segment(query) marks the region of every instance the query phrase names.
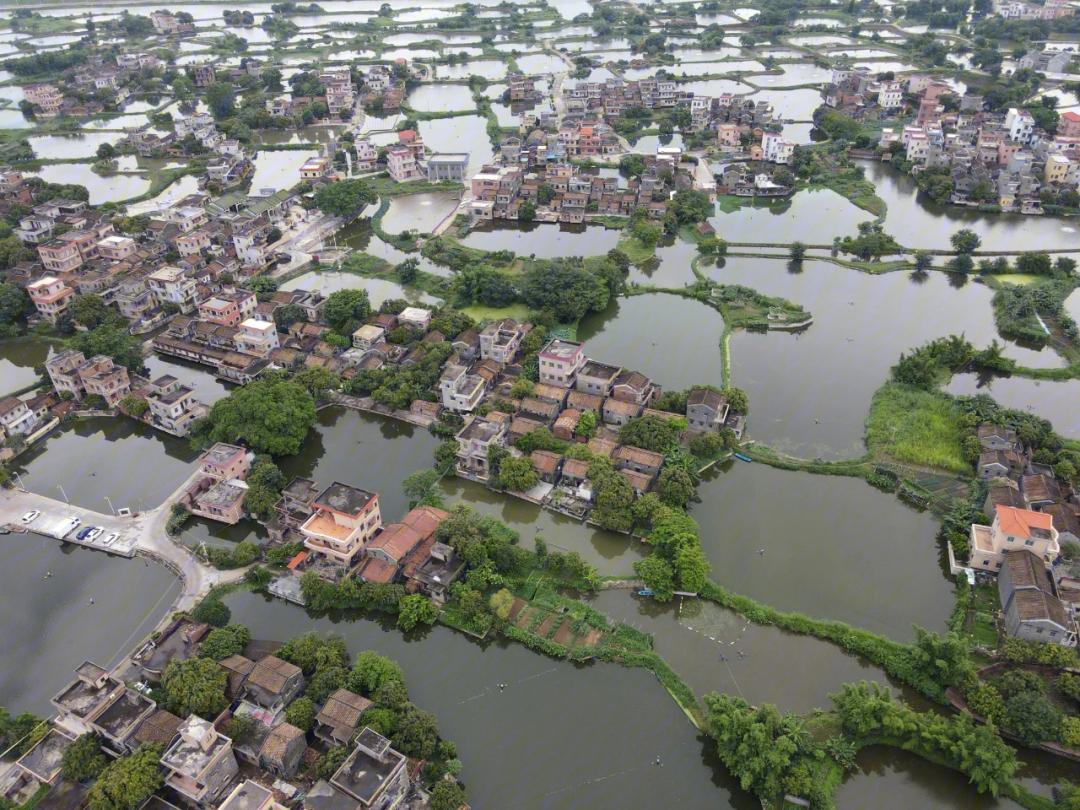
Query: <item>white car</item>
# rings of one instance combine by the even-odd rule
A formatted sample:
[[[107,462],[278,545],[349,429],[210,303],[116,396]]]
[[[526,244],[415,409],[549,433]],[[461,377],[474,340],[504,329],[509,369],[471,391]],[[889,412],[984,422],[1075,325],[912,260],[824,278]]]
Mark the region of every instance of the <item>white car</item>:
[[[92,542],[103,533],[103,529],[95,527],[89,532],[85,539],[88,542]]]
[[[116,540],[118,536],[116,533],[110,533],[104,537],[101,543],[102,547],[110,547]]]
[[[28,525],[34,522],[40,515],[40,510],[32,510],[24,515],[20,520],[21,524]]]

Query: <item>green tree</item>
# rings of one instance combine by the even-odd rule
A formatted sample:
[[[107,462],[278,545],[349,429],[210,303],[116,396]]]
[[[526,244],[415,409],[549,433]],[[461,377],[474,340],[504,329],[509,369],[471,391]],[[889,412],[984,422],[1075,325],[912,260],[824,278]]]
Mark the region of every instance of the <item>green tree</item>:
[[[435,716],[421,710],[411,703],[406,703],[399,715],[397,727],[391,739],[394,749],[410,757],[422,759],[430,759],[434,753],[439,740],[439,730]]]
[[[231,610],[219,598],[206,598],[201,601],[192,612],[192,616],[198,621],[206,622],[214,627],[224,627],[228,624],[231,617]]]
[[[263,521],[269,520],[273,515],[273,508],[280,498],[282,490],[287,482],[284,475],[268,456],[260,456],[256,460],[246,481],[248,489],[244,504],[247,510]]]
[[[695,497],[696,491],[690,474],[683,468],[679,466],[665,466],[659,477],[659,494],[662,501],[671,506],[682,507]]]
[[[285,717],[286,722],[287,722],[303,731],[308,731],[314,725],[316,714],[315,705],[311,698],[305,696],[296,699],[286,708]]]
[[[510,395],[512,399],[523,399],[532,395],[535,386],[534,382],[524,377],[518,377],[511,386]]]
[[[322,366],[305,366],[293,376],[292,381],[308,392],[316,401],[321,402],[328,400],[331,389],[336,388],[340,385],[340,378],[328,369]]]
[[[525,492],[534,487],[540,481],[535,469],[533,460],[528,457],[519,458],[509,457],[502,461],[498,477],[503,489],[515,492]]]
[[[440,477],[438,471],[431,469],[425,469],[407,476],[402,483],[403,492],[409,500],[410,505],[417,506],[421,505],[442,508],[443,504],[442,497],[443,493],[439,485]]]
[[[579,436],[588,439],[595,437],[597,430],[598,417],[595,411],[588,410],[581,413],[575,433]]]
[[[657,416],[647,415],[640,418],[632,419],[619,429],[619,442],[654,452],[661,453],[666,452],[679,438],[686,425],[685,420],[677,418],[673,419],[667,419]]]
[[[143,367],[142,342],[138,337],[128,334],[126,327],[111,322],[102,325],[92,331],[78,333],[67,342],[69,347],[82,352],[88,357],[103,354],[111,358],[118,364],[124,366],[130,371],[140,371]]]
[[[955,251],[962,254],[972,254],[981,244],[981,239],[975,232],[969,229],[961,229],[950,236],[950,241]]]
[[[431,625],[438,619],[439,609],[430,599],[422,594],[412,594],[401,600],[397,623],[400,629],[407,632],[413,629],[420,623]]]
[[[1006,701],[1004,725],[1017,736],[1023,744],[1030,746],[1043,741],[1053,741],[1057,739],[1061,724],[1061,713],[1040,694],[1028,691],[1016,695]]]
[[[467,797],[465,791],[458,782],[450,780],[440,780],[433,788],[430,795],[430,810],[457,810],[467,803]]]
[[[789,246],[789,255],[792,261],[798,262],[803,260],[806,253],[807,247],[803,242],[795,241]]]
[[[120,401],[119,406],[122,412],[134,418],[139,418],[149,410],[149,405],[146,401],[133,394],[129,394]]]
[[[725,389],[721,392],[726,399],[731,410],[738,413],[746,413],[748,406],[748,396],[741,388],[730,387]]]
[[[331,748],[315,762],[312,772],[315,779],[324,780],[328,780],[334,775],[344,762],[350,752],[349,748],[345,746],[336,746]]]
[[[34,311],[34,305],[25,289],[20,285],[10,282],[0,283],[0,330],[6,328],[10,329],[9,334],[14,334],[16,325],[29,314]],[[4,336],[1,331],[0,336]]]
[[[311,394],[295,383],[277,380],[255,380],[214,404],[209,415],[211,429],[209,433],[210,440],[231,443],[243,442],[256,451],[276,455],[292,455],[298,452],[310,428],[314,426],[317,417],[315,401]]]
[[[99,159],[107,161],[114,159],[118,155],[116,148],[107,142],[101,144],[97,149],[96,154]]]
[[[657,601],[663,602],[668,601],[673,597],[675,588],[675,573],[670,563],[658,553],[653,553],[648,557],[633,564],[634,570],[644,583],[647,589],[652,590]]]
[[[518,219],[524,222],[530,222],[535,219],[537,211],[537,207],[535,203],[530,200],[523,200],[519,206]]]
[[[933,256],[927,251],[921,250],[914,253],[914,262],[916,270],[923,272],[927,271],[933,267]]]
[[[359,323],[371,315],[372,310],[368,294],[366,290],[347,289],[334,292],[329,295],[322,308],[322,317],[335,331],[342,332],[351,321]]]
[[[765,704],[752,711],[744,699],[714,694],[705,697],[707,720],[717,742],[720,759],[740,781],[742,788],[763,797],[778,797],[784,793],[784,778],[799,749],[798,743],[788,731],[783,718],[775,706]]]
[[[297,323],[306,323],[308,320],[306,310],[298,304],[288,304],[274,309],[273,316],[275,324],[279,327],[288,328]]]
[[[699,542],[684,544],[679,550],[675,560],[675,567],[679,582],[680,590],[698,594],[706,583],[708,575],[711,570],[711,565],[706,558]]]
[[[396,712],[400,712],[409,699],[408,693],[404,685],[400,681],[390,680],[383,684],[374,694],[372,699],[377,708],[386,709]]]
[[[366,180],[357,179],[336,182],[320,187],[315,194],[315,204],[324,213],[348,219],[358,215],[366,206],[378,201],[378,194]]]
[[[916,641],[911,651],[913,667],[920,673],[942,688],[962,685],[974,675],[974,669],[968,655],[967,647],[957,634],[950,632],[941,637],[934,633],[915,626]]]
[[[206,100],[211,113],[215,118],[220,120],[230,117],[235,109],[236,96],[231,84],[218,81],[206,86]]]
[[[582,261],[576,258],[565,259],[555,258],[545,267],[543,263],[535,263],[525,272],[521,287],[522,296],[527,304],[538,311],[547,311],[558,323],[573,323],[591,311],[600,311],[606,307],[610,299],[610,290],[601,277],[586,269]]]
[[[405,680],[402,670],[396,663],[369,650],[358,654],[356,661],[350,673],[347,688],[355,693],[370,697],[380,686],[390,680],[396,680],[404,684]]]
[[[408,258],[397,265],[396,270],[400,283],[407,285],[411,285],[415,283],[420,276],[419,261],[415,258]]]
[[[251,640],[251,634],[246,626],[238,624],[230,624],[223,628],[218,628],[211,631],[202,642],[200,650],[200,657],[218,661],[233,655],[240,654],[244,648]]]
[[[164,748],[156,744],[144,744],[131,755],[114,760],[100,775],[87,794],[90,810],[135,810],[163,785],[163,779],[160,772],[160,758]]]
[[[172,661],[167,667],[162,680],[162,685],[166,698],[166,705],[169,711],[182,718],[195,714],[210,720],[228,706],[229,701],[225,694],[227,683],[226,671],[214,661],[204,658],[195,658],[182,661]]]
[[[109,765],[109,761],[102,752],[100,739],[96,733],[87,733],[77,738],[69,747],[64,750],[62,757],[62,773],[65,778],[78,782],[88,782],[98,777],[105,768]]]

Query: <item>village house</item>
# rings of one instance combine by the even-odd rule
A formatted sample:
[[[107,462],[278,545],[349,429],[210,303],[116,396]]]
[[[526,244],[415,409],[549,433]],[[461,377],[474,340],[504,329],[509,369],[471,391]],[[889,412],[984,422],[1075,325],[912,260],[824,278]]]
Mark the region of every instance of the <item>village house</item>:
[[[486,325],[479,335],[479,351],[481,359],[488,360],[493,360],[501,365],[507,365],[513,362],[520,347],[525,331],[515,320],[509,318],[499,321],[494,321]]]
[[[625,469],[654,478],[659,474],[664,458],[663,454],[657,453],[628,445],[622,445],[615,452],[614,457],[616,469]]]
[[[255,664],[243,685],[242,698],[275,714],[281,711],[296,698],[303,689],[305,681],[300,668],[273,655],[268,655]]]
[[[489,458],[489,450],[492,446],[505,447],[506,441],[507,425],[503,422],[475,416],[470,418],[456,436],[458,447],[456,467],[459,473],[465,477],[486,481],[490,475]]]
[[[1006,506],[998,506],[991,526],[972,524],[969,546],[970,550],[970,566],[976,570],[987,570],[995,572],[1001,569],[1006,552],[1014,550],[1029,550],[1043,560],[1045,567],[1049,567],[1060,552],[1058,536],[1050,515]]]
[[[631,420],[640,416],[642,407],[634,402],[622,401],[609,396],[604,400],[601,410],[601,418],[604,423],[619,426],[624,425]]]
[[[480,376],[469,373],[464,365],[453,364],[446,367],[439,381],[439,385],[443,407],[456,412],[467,413],[472,412],[480,403],[487,390],[486,381]]]
[[[402,567],[402,573],[406,581],[406,593],[422,593],[439,605],[445,604],[449,597],[448,589],[464,570],[465,562],[451,546],[435,541],[433,529],[423,541],[406,559]]]
[[[1016,450],[996,450],[994,451],[985,451],[980,454],[977,464],[977,471],[980,478],[987,479],[998,477],[1017,477],[1023,472],[1025,464],[1023,459]]]
[[[26,434],[32,432],[36,426],[37,420],[34,411],[30,410],[26,403],[13,396],[8,396],[0,399],[0,436],[10,436],[14,434]]]
[[[464,182],[467,178],[467,172],[469,160],[469,153],[433,153],[427,161],[426,168],[426,174],[428,182],[441,182],[445,181]]]
[[[1027,549],[1016,549],[1006,554],[998,576],[998,590],[1005,617],[1005,625],[1009,636],[1032,641],[1052,643],[1075,648],[1077,642],[1076,625],[1070,611],[1057,596],[1054,579],[1041,558]]]
[[[150,422],[153,426],[177,436],[186,436],[191,422],[207,414],[208,408],[195,397],[195,392],[190,388],[181,384],[174,376],[165,375],[156,379],[149,384],[146,391],[146,401],[149,406]]]
[[[303,754],[306,747],[305,732],[286,721],[272,728],[260,748],[260,766],[274,775],[288,779],[295,777]]]
[[[202,477],[185,492],[184,497],[193,514],[233,525],[244,517],[244,502],[248,488],[244,481],[250,471],[250,461],[247,451],[241,447],[218,442],[202,454],[199,460]]]
[[[276,325],[270,322],[249,318],[240,323],[235,339],[236,348],[238,352],[260,358],[267,358],[273,350],[279,348],[280,343]]]
[[[254,293],[244,290],[221,292],[197,305],[200,319],[216,324],[233,327],[238,325],[252,316],[258,303],[257,299]]]
[[[224,801],[216,810],[285,810],[284,806],[277,803],[274,798],[275,794],[272,790],[249,779],[238,784]],[[160,810],[157,808],[140,808],[140,810]]]
[[[55,324],[59,318],[67,313],[75,291],[60,280],[53,276],[46,276],[27,286],[27,290],[38,314]]]
[[[314,731],[315,736],[332,746],[347,745],[358,729],[364,713],[374,705],[371,701],[343,688],[335,691],[326,700],[317,716]]]
[[[622,371],[620,367],[608,365],[594,360],[588,360],[578,373],[575,385],[576,391],[605,397],[609,395],[616,379]]]
[[[559,471],[562,461],[562,457],[560,454],[543,450],[537,450],[532,453],[530,457],[533,462],[535,470],[541,481],[548,484],[555,485],[558,481],[559,475]]]
[[[300,528],[306,548],[311,552],[348,569],[352,568],[364,546],[375,534],[381,525],[381,517],[378,494],[340,483],[335,481],[312,502],[312,514]]]
[[[201,806],[208,807],[216,803],[239,770],[232,748],[232,740],[218,732],[211,723],[193,715],[183,721],[178,730],[178,737],[166,750],[161,759],[161,765],[165,772],[165,784],[184,797]]]
[[[308,791],[303,801],[304,810],[346,810],[360,808],[367,810],[391,810],[402,801],[409,789],[410,784],[406,757],[392,748],[386,738],[369,728],[365,728],[358,737],[355,747],[329,781],[319,781]]]
[[[1020,450],[1020,444],[1015,431],[992,425],[982,425],[977,430],[978,438],[982,447],[988,450]]]
[[[700,388],[691,389],[687,402],[687,424],[690,429],[703,431],[716,432],[723,428],[729,412],[729,407],[725,397],[719,393],[710,389]]]
[[[110,675],[108,671],[92,662],[86,661],[75,669],[76,678],[51,699],[50,703],[59,712],[53,723],[56,727],[76,737],[93,732],[92,723],[126,688],[124,684]]]
[[[577,374],[587,361],[583,343],[557,338],[548,342],[538,353],[540,382],[564,388],[572,387]]]

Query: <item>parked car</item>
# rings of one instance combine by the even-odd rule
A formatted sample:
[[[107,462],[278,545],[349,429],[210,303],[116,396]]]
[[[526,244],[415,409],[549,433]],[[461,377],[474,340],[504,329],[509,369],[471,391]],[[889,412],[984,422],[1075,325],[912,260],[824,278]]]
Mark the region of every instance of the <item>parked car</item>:
[[[34,522],[40,515],[40,510],[32,510],[23,515],[20,521],[23,525],[28,525]]]
[[[116,540],[118,536],[116,533],[110,533],[103,538],[101,544],[104,547],[110,547]]]
[[[103,529],[98,527],[92,527],[86,538],[87,542],[93,542],[103,533]]]
[[[58,528],[53,535],[58,538],[64,538],[73,531],[81,524],[81,520],[76,517],[72,517],[65,520]]]
[[[85,540],[93,529],[95,527],[89,526],[79,531],[75,538],[78,540]]]

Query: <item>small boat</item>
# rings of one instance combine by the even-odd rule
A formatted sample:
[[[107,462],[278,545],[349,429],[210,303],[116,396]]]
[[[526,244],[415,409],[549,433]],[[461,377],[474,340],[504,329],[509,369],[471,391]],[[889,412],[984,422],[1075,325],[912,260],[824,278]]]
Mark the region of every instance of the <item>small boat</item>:
[[[0,528],[0,535],[7,535],[11,533],[10,529],[6,528]]]
[[[637,592],[639,596],[647,597],[651,597],[655,596],[654,592],[649,589],[644,589]]]
[[[740,460],[747,462],[751,462],[753,460],[748,457],[740,453],[734,453],[734,457]]]

